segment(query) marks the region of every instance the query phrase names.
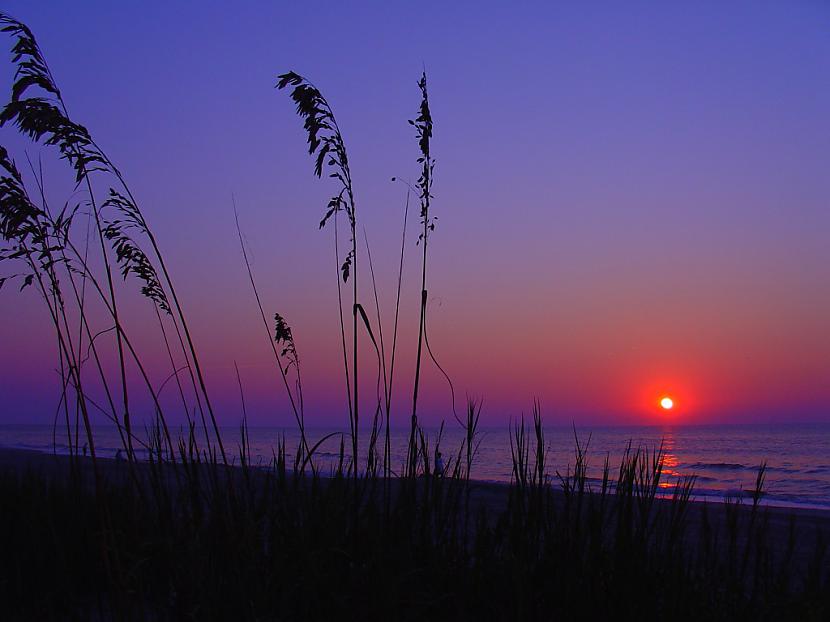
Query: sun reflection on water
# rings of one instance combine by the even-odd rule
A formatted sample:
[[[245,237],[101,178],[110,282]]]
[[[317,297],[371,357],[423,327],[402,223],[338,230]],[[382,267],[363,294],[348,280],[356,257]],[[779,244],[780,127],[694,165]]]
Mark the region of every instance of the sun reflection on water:
[[[661,479],[658,486],[662,489],[673,489],[684,475],[677,469],[681,463],[674,452],[676,444],[676,440],[674,435],[671,430],[666,430],[662,440],[663,460],[663,467]]]

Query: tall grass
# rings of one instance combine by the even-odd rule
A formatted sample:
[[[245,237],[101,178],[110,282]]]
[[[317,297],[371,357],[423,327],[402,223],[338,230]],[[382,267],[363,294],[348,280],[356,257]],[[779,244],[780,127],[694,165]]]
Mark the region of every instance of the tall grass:
[[[249,259],[238,217],[235,201],[234,202],[234,214],[236,227],[245,265],[260,315],[277,368],[288,397],[301,437],[301,445],[304,451],[308,453],[309,449],[305,431],[304,406],[299,358],[291,329],[285,320],[279,313],[275,313],[273,335],[264,311]],[[292,366],[295,374],[295,390],[289,384],[288,375]],[[283,349],[278,352],[278,346]],[[282,365],[285,358],[286,364]]]
[[[108,378],[99,370],[101,383],[106,389],[112,412],[108,414],[124,431],[128,459],[134,460],[133,437],[126,374],[125,348],[129,350],[133,363],[141,368],[139,355],[129,344],[126,330],[119,315],[111,267],[116,262],[124,276],[133,275],[141,281],[141,290],[171,322],[178,336],[200,410],[203,400],[210,417],[214,436],[223,460],[227,460],[193,340],[183,311],[158,244],[123,175],[82,125],[72,120],[43,54],[31,31],[25,25],[5,14],[0,14],[1,30],[13,36],[12,59],[16,71],[11,98],[0,114],[0,125],[13,124],[24,136],[53,148],[69,164],[77,186],[85,189],[83,202],[73,205],[68,204],[57,214],[49,208],[41,182],[40,204],[26,190],[23,178],[13,161],[7,157],[3,160],[5,214],[21,216],[8,218],[2,234],[9,251],[2,256],[5,261],[22,260],[28,272],[19,273],[25,287],[36,283],[50,311],[58,339],[60,364],[66,375],[64,386],[73,391],[71,398],[83,418],[90,452],[94,455],[94,444],[89,427],[90,397],[84,389],[82,366],[85,334],[88,348],[98,353],[96,338],[101,332],[91,330],[87,298],[79,294],[76,280],[80,279],[83,293],[90,284],[112,321],[116,339],[122,411],[116,413]],[[104,276],[96,274],[88,255],[88,245],[81,251],[74,241],[76,216],[87,208],[99,239]],[[68,321],[74,313],[85,328],[74,342]],[[155,263],[142,249],[134,232],[152,247]],[[70,283],[76,305],[70,308],[62,279]],[[166,420],[156,399],[156,416],[162,423]],[[107,189],[103,200],[96,189],[100,182]],[[37,246],[39,261],[34,261],[32,242]],[[210,436],[202,411],[205,436]],[[70,395],[63,395],[65,404],[70,404]]]
[[[418,140],[420,154],[418,161],[421,166],[421,171],[416,187],[418,191],[420,204],[420,216],[422,228],[419,238],[422,250],[421,291],[419,317],[419,330],[413,391],[411,426],[410,433],[410,447],[414,447],[414,440],[418,427],[417,408],[420,383],[421,361],[422,349],[425,335],[427,303],[427,255],[429,234],[435,229],[435,220],[430,211],[434,161],[431,154],[431,142],[433,131],[433,123],[429,103],[426,73],[424,72],[418,84],[422,97],[418,117],[408,122],[415,127]],[[415,475],[416,459],[410,454],[408,469],[411,476]]]
[[[85,528],[98,513],[85,462],[74,478],[59,470],[50,475],[5,470],[0,473],[0,495],[12,503],[0,516],[0,536],[5,562],[0,574],[0,596],[10,607],[11,618],[36,616],[41,619],[89,618],[318,619],[334,616],[350,619],[622,619],[668,617],[679,619],[823,619],[829,609],[826,549],[818,542],[814,559],[795,563],[796,531],[783,549],[771,547],[764,505],[737,499],[726,507],[691,506],[689,481],[660,493],[653,484],[662,480],[661,452],[634,448],[623,456],[614,479],[606,462],[600,482],[588,479],[585,446],[576,445],[573,467],[553,478],[546,468],[544,428],[539,410],[529,430],[521,421],[514,426],[513,483],[504,492],[468,481],[463,461],[449,460],[444,478],[433,474],[432,467],[443,440],[420,429],[418,454],[425,477],[417,479],[417,502],[401,492],[398,479],[387,499],[378,474],[363,477],[362,496],[356,504],[351,467],[341,462],[329,476],[307,475],[281,441],[270,464],[254,468],[245,424],[239,435],[240,468],[230,470],[195,457],[185,461],[188,477],[178,484],[160,447],[164,442],[158,429],[152,433],[153,459],[136,467],[138,485],[126,474],[127,465],[107,465],[104,498],[116,527],[108,544],[118,565],[119,582],[107,582],[96,531]]]
[[[337,232],[336,217],[343,210],[349,220],[351,248],[339,268],[344,284],[351,275],[353,299],[352,310],[353,319],[352,334],[352,361],[351,376],[353,384],[349,390],[349,371],[342,317],[342,304],[340,310],[340,315],[352,444],[352,472],[356,480],[358,473],[359,456],[358,447],[359,416],[358,315],[366,317],[358,298],[357,218],[351,172],[344,140],[331,107],[326,99],[316,87],[301,76],[291,71],[279,76],[277,88],[281,90],[292,86],[291,98],[295,102],[297,113],[304,121],[304,128],[307,134],[308,153],[315,156],[314,174],[320,179],[324,170],[331,170],[329,177],[338,181],[339,190],[329,201],[319,227],[323,228],[331,217],[335,217],[335,236]],[[340,283],[338,279],[338,296],[340,296]]]

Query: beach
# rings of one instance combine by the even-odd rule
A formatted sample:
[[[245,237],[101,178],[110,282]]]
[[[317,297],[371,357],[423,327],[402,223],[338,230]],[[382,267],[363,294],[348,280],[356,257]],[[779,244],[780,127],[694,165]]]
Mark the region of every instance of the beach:
[[[791,554],[793,578],[796,582],[816,558],[820,543],[830,543],[830,509],[766,506],[760,506],[760,514],[766,525],[767,542],[774,557],[778,559]],[[57,483],[69,481],[71,460],[69,456],[28,450],[0,448],[0,472],[20,476],[37,474]],[[709,498],[699,501],[691,501],[687,508],[686,545],[692,551],[699,545],[702,534],[703,514],[707,513],[714,530],[713,537],[727,541],[727,505],[723,502]],[[507,510],[511,484],[471,480],[470,485],[470,509],[472,514],[486,513],[491,523]],[[104,482],[117,487],[132,485],[129,466],[124,459],[99,458],[97,462]],[[748,521],[752,511],[751,502],[745,499],[736,507],[740,522]],[[88,486],[92,485],[92,459],[87,457],[79,459]],[[555,481],[549,485],[555,502],[561,504],[564,496]],[[149,464],[137,461],[136,470],[143,479],[148,476]],[[242,480],[240,467],[229,467],[230,479]],[[252,469],[254,481],[269,469],[260,467]],[[173,466],[167,463],[164,468],[171,483],[175,481],[172,475]],[[671,499],[656,499],[657,504],[671,504]],[[824,562],[826,572],[830,572],[830,558]],[[393,488],[398,483],[393,480]]]

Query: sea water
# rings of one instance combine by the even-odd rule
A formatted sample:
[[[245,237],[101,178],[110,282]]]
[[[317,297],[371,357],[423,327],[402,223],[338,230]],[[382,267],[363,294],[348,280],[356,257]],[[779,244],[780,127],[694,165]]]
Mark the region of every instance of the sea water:
[[[662,446],[665,466],[660,487],[668,494],[686,477],[695,476],[694,495],[696,499],[721,500],[746,496],[754,489],[759,466],[763,461],[767,463],[764,502],[773,505],[830,509],[830,424],[793,424],[789,425],[737,425],[658,427],[545,427],[546,470],[555,485],[558,481],[557,472],[563,475],[574,466],[576,439],[588,454],[588,477],[594,487],[598,486],[606,456],[610,462],[612,478],[627,447],[646,449],[651,453]],[[506,426],[498,428],[480,428],[475,439],[477,450],[473,463],[472,478],[485,481],[510,482],[512,473],[511,429]],[[0,446],[45,452],[68,453],[69,442],[65,428],[48,426],[2,425],[0,429]],[[295,428],[250,427],[248,432],[252,464],[267,467],[273,460],[278,442],[284,439],[289,452],[296,451],[300,437]],[[325,438],[314,451],[315,462],[325,474],[339,463],[341,438],[347,463],[351,452],[349,431],[313,428],[307,432],[310,446]],[[445,428],[438,447],[445,465],[450,469],[463,443],[464,431],[455,423]],[[115,426],[98,426],[93,433],[98,455],[113,457],[122,444]],[[405,461],[409,432],[404,429],[392,430],[390,438],[393,471],[400,472]],[[238,427],[220,429],[227,454],[239,462],[240,431]],[[430,453],[434,457],[439,430],[434,428],[425,431]],[[361,434],[358,450],[361,464],[365,464],[368,434]],[[146,449],[136,442],[137,456],[146,456]],[[85,444],[83,431],[79,429],[80,447]],[[383,437],[378,440],[378,450],[383,451]],[[136,437],[147,438],[143,428]],[[172,433],[181,434],[177,427]]]

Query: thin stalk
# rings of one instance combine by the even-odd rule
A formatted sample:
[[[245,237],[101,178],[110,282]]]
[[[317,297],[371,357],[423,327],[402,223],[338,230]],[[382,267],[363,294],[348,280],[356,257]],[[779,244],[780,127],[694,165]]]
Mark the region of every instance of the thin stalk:
[[[182,385],[178,374],[179,370],[176,365],[161,315],[157,305],[153,305],[156,314],[160,329],[171,366],[182,404],[189,425],[190,422],[189,409]]]
[[[304,451],[308,454],[309,448],[305,434],[304,419],[301,412],[298,408],[297,402],[300,398],[295,399],[288,383],[287,376],[276,347],[276,342],[271,336],[271,330],[265,315],[245,246],[238,217],[238,212],[234,198],[232,197],[236,229],[248,275],[266,333],[267,338],[272,350],[276,364],[287,393],[301,436],[301,441]],[[296,370],[299,377],[299,364]]]
[[[384,390],[384,401],[387,407],[388,413],[389,397],[389,393],[383,332],[383,327],[380,310],[378,293],[368,237],[364,227],[364,235],[374,297],[380,345],[379,358],[380,367],[379,372],[379,377],[382,373]],[[378,377],[378,401],[380,401],[379,389],[380,379]],[[384,469],[386,461],[384,457]]]
[[[339,232],[337,216],[337,212],[334,213],[334,229],[336,273],[338,300],[339,317],[344,365],[344,369],[346,382],[350,429],[351,435],[354,436],[356,432],[354,425],[354,419],[349,368],[345,332],[345,325],[343,316],[342,293],[340,278]]]
[[[416,128],[421,155],[419,162],[422,166],[422,171],[417,186],[420,192],[421,214],[423,229],[419,240],[423,244],[422,252],[421,291],[419,330],[413,398],[410,438],[410,455],[414,450],[415,436],[418,425],[417,410],[419,392],[422,350],[425,330],[427,298],[426,278],[427,274],[428,243],[429,233],[434,227],[430,214],[433,161],[430,152],[430,143],[432,135],[432,120],[429,106],[426,75],[424,72],[418,84],[422,94],[422,99],[418,116],[416,120],[409,122]],[[410,456],[410,476],[415,476],[414,466],[415,455]]]

